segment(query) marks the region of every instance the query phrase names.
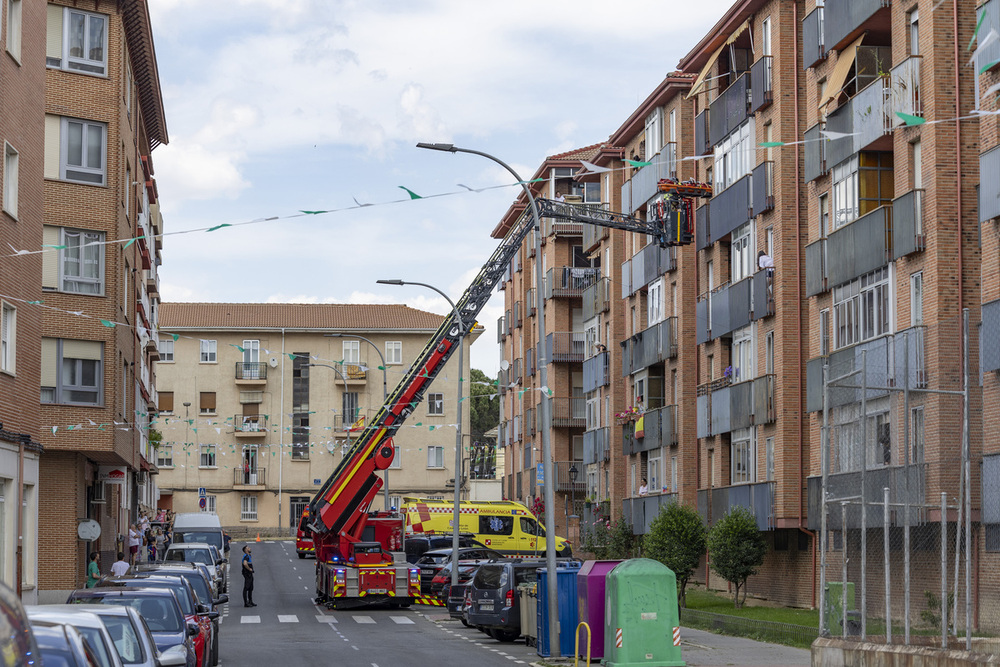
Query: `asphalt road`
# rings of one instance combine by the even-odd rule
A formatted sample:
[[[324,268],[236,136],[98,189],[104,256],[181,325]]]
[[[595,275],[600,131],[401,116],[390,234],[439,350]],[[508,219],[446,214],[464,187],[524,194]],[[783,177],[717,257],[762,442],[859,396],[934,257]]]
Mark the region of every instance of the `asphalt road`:
[[[465,628],[457,621],[450,621],[440,608],[415,606],[407,610],[375,608],[335,611],[315,606],[313,602],[315,559],[298,559],[292,542],[261,542],[252,544],[256,575],[254,597],[257,607],[245,608],[242,603],[242,578],[239,572],[242,544],[234,542],[231,557],[230,602],[223,611],[220,650],[221,665],[290,667],[294,666],[395,667],[474,664],[478,667],[498,667],[502,665],[527,665],[539,659],[535,650],[526,646],[523,639],[511,644],[500,643],[473,629]]]

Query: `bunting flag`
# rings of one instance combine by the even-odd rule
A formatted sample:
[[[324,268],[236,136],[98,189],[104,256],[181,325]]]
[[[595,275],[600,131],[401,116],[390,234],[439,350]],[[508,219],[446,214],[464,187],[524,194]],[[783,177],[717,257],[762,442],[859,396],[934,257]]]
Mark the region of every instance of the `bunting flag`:
[[[910,126],[915,126],[923,124],[926,122],[926,119],[918,116],[907,114],[902,112],[896,111],[895,114],[904,121],[905,125]]]
[[[649,166],[653,163],[649,161],[640,161],[628,159],[623,160],[633,167],[639,168]]]
[[[411,190],[403,186],[397,186],[407,192],[411,200],[422,199],[423,197],[417,194]]]

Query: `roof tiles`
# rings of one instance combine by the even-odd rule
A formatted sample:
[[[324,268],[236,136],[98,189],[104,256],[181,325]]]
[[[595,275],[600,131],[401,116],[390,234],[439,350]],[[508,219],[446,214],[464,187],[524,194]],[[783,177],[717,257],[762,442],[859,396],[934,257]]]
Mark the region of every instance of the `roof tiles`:
[[[365,330],[437,330],[443,320],[442,316],[398,304],[306,304],[284,303],[161,303],[159,313],[159,324],[162,329],[178,328],[273,329],[278,328],[301,329]]]

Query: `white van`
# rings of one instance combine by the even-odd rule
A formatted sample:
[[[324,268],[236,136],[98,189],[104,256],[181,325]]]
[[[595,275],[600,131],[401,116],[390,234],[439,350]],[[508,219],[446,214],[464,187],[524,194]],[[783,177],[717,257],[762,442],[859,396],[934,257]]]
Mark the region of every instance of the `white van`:
[[[217,514],[205,512],[194,512],[190,513],[179,513],[174,516],[172,542],[176,544],[187,543],[207,543],[215,546],[220,553],[224,553],[224,538],[220,520]]]

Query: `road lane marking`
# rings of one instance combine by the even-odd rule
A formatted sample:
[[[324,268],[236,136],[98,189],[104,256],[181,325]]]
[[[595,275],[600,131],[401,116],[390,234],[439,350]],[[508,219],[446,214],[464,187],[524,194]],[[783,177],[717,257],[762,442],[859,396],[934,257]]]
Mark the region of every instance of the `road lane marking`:
[[[283,615],[279,614],[277,618],[279,623],[299,623],[297,615]]]
[[[413,620],[407,617],[403,616],[390,616],[394,623],[399,624],[414,624]]]
[[[243,615],[240,620],[241,624],[259,624],[261,621],[261,617],[258,615],[249,616],[251,615]]]
[[[354,619],[356,623],[361,624],[375,624],[376,622],[371,616],[354,615],[352,618]]]
[[[319,622],[323,623],[336,624],[338,623],[336,617],[329,615],[318,615],[314,618]]]

